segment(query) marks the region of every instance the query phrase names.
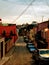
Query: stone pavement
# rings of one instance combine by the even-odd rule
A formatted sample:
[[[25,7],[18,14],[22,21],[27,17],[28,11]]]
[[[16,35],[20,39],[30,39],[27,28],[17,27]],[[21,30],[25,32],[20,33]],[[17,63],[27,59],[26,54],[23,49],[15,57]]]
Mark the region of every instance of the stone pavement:
[[[7,57],[9,54],[10,58],[9,61],[4,64],[5,65],[31,65],[32,60],[31,56],[32,58],[32,54],[30,53],[29,52],[27,48],[26,49],[26,44],[27,43],[23,42],[23,38],[21,36],[17,42],[16,41],[15,47],[14,47],[7,53]]]

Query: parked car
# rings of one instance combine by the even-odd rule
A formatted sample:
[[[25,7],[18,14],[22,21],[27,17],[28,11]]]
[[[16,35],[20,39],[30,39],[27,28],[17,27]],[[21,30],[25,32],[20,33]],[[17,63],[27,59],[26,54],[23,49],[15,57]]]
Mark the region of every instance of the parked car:
[[[49,64],[49,49],[39,49],[35,52],[34,53],[33,57],[35,61],[36,62],[40,65],[45,64]]]
[[[24,42],[28,43],[29,41],[27,37],[28,36],[24,36]]]

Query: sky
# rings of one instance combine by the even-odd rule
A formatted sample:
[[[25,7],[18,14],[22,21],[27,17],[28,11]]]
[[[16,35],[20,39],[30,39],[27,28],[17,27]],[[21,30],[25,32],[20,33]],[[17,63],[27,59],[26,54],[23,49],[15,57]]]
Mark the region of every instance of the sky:
[[[2,19],[2,23],[7,23],[18,24],[19,25],[20,24],[29,23],[29,24],[33,22],[33,21],[37,21],[38,23],[42,22],[42,17],[44,22],[45,21],[49,19],[49,0],[0,0],[0,18]],[[31,4],[30,5],[30,3],[31,3]]]

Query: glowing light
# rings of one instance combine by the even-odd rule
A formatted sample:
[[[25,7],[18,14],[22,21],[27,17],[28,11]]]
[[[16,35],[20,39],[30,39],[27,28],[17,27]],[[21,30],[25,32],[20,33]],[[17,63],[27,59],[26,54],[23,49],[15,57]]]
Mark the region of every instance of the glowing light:
[[[44,32],[48,31],[48,29],[47,27],[44,31],[46,31]]]

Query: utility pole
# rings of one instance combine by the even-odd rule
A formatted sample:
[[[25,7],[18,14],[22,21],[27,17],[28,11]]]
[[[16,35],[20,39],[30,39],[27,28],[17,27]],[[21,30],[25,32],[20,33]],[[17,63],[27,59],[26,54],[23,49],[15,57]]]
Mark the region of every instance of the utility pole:
[[[48,20],[49,22],[49,17]]]
[[[43,17],[42,15],[42,23],[43,21],[44,15]]]

